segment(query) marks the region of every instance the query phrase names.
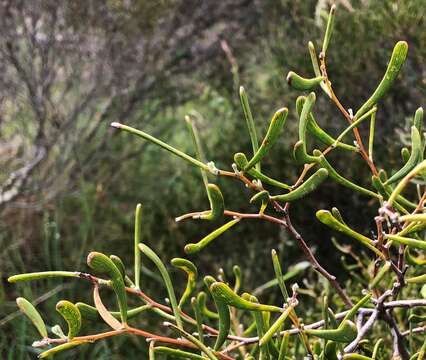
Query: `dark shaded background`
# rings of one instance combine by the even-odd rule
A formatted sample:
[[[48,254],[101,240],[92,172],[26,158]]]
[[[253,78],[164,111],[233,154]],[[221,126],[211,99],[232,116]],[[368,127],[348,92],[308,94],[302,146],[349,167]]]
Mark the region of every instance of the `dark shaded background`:
[[[249,95],[259,134],[263,134],[274,111],[281,106],[289,107],[290,113],[285,132],[262,167],[273,177],[292,182],[300,170],[293,162],[291,150],[296,140],[295,98],[301,94],[287,87],[284,76],[291,69],[305,76],[313,76],[306,44],[311,39],[319,49],[329,5],[327,1],[246,0],[200,1],[191,0],[133,1],[36,1],[1,1],[0,8],[0,210],[0,272],[2,279],[0,290],[0,333],[0,349],[5,355],[17,359],[29,358],[34,334],[22,317],[16,315],[15,297],[21,295],[41,301],[41,311],[51,310],[58,299],[88,300],[87,286],[54,280],[16,286],[6,284],[6,277],[19,272],[65,269],[87,270],[84,257],[92,249],[117,255],[132,264],[133,212],[137,202],[143,203],[143,240],[159,252],[164,261],[183,254],[183,244],[197,240],[219,225],[193,222],[176,224],[173,219],[182,213],[206,208],[208,204],[198,171],[152,145],[111,129],[109,123],[118,120],[149,132],[189,153],[193,153],[183,116],[194,112],[207,157],[221,167],[230,168],[234,152],[251,150],[237,93],[238,85],[244,85]],[[424,1],[359,1],[341,0],[339,4],[332,42],[328,54],[328,72],[343,103],[355,109],[367,99],[381,78],[395,41],[403,39],[409,42],[409,56],[396,86],[383,103],[377,116],[377,163],[385,169],[400,163],[399,151],[408,127],[408,118],[424,103],[426,83],[425,55],[426,43]],[[253,289],[271,278],[270,248],[282,249],[284,267],[303,261],[303,256],[286,234],[270,224],[246,221],[230,231],[199,255],[191,257],[203,274],[216,273],[221,266],[229,275],[233,264],[239,264],[245,270],[246,289]],[[337,206],[357,229],[368,231],[375,210],[363,198],[327,181],[315,194],[293,207],[294,222],[330,270],[340,272],[339,259],[329,241],[330,233],[315,221],[314,214],[317,209]],[[314,110],[321,125],[335,135],[346,126],[343,118],[324,96],[320,96]],[[218,179],[229,208],[244,211],[254,210],[248,203],[250,193],[230,180]],[[331,158],[345,176],[370,186],[368,169],[359,159],[345,155]],[[125,342],[131,342],[135,348],[145,348],[139,339],[122,338],[97,344],[81,354],[82,358],[90,356],[118,358],[118,348]],[[162,297],[155,278],[145,270],[146,291]],[[48,322],[53,325],[60,320],[52,313]],[[120,347],[123,359],[129,347]]]

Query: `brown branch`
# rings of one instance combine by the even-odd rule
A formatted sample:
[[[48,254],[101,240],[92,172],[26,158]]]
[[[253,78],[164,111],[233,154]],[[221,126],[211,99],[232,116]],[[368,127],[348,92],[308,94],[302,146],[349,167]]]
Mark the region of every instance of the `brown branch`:
[[[311,250],[303,238],[292,225],[290,217],[288,211],[286,211],[284,217],[286,224],[286,228],[288,231],[298,242],[309,262],[312,264],[313,268],[326,278],[342,299],[346,306],[353,307],[353,303],[344,290],[342,289],[335,276],[326,271],[320,264]]]

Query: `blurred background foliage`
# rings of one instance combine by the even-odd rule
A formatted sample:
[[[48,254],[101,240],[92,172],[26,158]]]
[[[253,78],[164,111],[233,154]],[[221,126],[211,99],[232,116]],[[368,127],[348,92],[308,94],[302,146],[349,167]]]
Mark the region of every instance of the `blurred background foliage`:
[[[59,298],[89,301],[84,285],[55,280],[11,287],[4,279],[17,272],[65,269],[86,271],[85,256],[91,249],[115,254],[132,263],[133,211],[137,202],[143,203],[143,239],[160,253],[164,261],[183,254],[184,244],[199,239],[216,226],[190,222],[175,224],[174,218],[186,212],[206,208],[208,204],[199,173],[182,162],[147,143],[110,129],[110,122],[118,120],[151,133],[185,151],[194,153],[183,117],[189,113],[194,117],[208,159],[223,167],[229,167],[236,151],[251,151],[238,96],[238,86],[244,85],[248,93],[259,134],[263,134],[274,111],[285,105],[291,110],[286,130],[264,165],[266,172],[275,178],[294,181],[300,169],[294,166],[291,154],[296,132],[295,99],[300,94],[287,86],[285,76],[290,69],[308,77],[313,75],[307,45],[309,40],[320,46],[329,2],[324,0],[225,0],[219,1],[173,0],[101,0],[62,2],[54,0],[8,0],[0,4],[0,152],[0,275],[0,333],[1,358],[28,359],[34,338],[27,321],[16,313],[15,297],[19,294],[38,301],[42,310],[51,309]],[[372,92],[383,73],[394,43],[403,38],[410,46],[408,59],[398,82],[381,106],[377,117],[379,145],[374,151],[384,169],[400,163],[401,133],[408,128],[408,119],[423,102],[426,88],[426,54],[425,9],[423,0],[340,0],[332,42],[328,54],[328,70],[334,89],[348,107],[357,108]],[[269,224],[244,222],[225,234],[207,250],[192,258],[203,273],[217,273],[220,267],[230,276],[233,263],[243,268],[247,290],[253,289],[272,278],[270,248],[280,248],[284,267],[303,261],[303,256],[286,234]],[[314,213],[318,208],[337,206],[356,228],[368,232],[375,210],[367,206],[366,199],[328,182],[314,195],[293,208],[294,221],[331,272],[340,268],[339,256],[329,241],[330,233],[315,221]],[[105,341],[78,353],[81,358],[126,358],[145,345],[143,341],[129,337]],[[315,109],[318,123],[335,135],[347,125],[325,96],[320,96]],[[368,184],[368,168],[352,154],[333,158],[334,163],[347,177]],[[248,211],[249,192],[228,180],[218,179],[226,201],[235,210]],[[153,295],[164,296],[165,292],[157,287],[157,277],[145,263],[145,288]],[[304,273],[304,283],[307,288],[313,275]],[[51,314],[50,325],[59,321],[55,314]],[[126,342],[132,343],[132,347],[120,347]]]

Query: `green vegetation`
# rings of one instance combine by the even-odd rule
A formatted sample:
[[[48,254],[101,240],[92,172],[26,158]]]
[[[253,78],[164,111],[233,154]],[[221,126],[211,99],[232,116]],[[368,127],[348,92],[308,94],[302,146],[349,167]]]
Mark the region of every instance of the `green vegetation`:
[[[41,358],[73,349],[77,352],[107,339],[127,336],[146,338],[148,345],[142,349],[136,343],[133,350],[152,360],[168,357],[194,359],[342,359],[423,359],[425,352],[425,320],[420,311],[426,306],[426,278],[424,273],[426,180],[425,137],[420,131],[423,124],[423,110],[419,107],[411,121],[411,148],[402,165],[391,167],[374,155],[382,145],[377,136],[382,104],[386,96],[396,84],[407,57],[408,45],[406,41],[397,41],[381,81],[355,113],[343,106],[334,83],[333,71],[327,65],[332,56],[336,8],[332,6],[328,16],[321,52],[317,55],[310,41],[309,52],[315,78],[307,79],[292,71],[288,77],[289,83],[298,90],[319,90],[350,126],[342,129],[336,139],[314,121],[319,103],[315,92],[297,100],[294,115],[299,118],[293,151],[287,146],[287,152],[295,161],[283,171],[296,174],[282,181],[266,169],[280,165],[267,160],[277,148],[292,107],[281,107],[273,117],[262,143],[258,144],[256,127],[247,95],[242,88],[240,94],[248,131],[247,144],[251,143],[253,155],[249,159],[237,148],[226,157],[236,162],[226,166],[218,165],[227,162],[206,160],[203,137],[192,122],[187,120],[195,156],[148,133],[118,122],[110,124],[122,132],[121,137],[135,136],[154,145],[152,152],[165,150],[190,165],[182,170],[182,177],[192,178],[191,165],[203,180],[192,186],[201,188],[210,205],[209,209],[186,213],[176,218],[180,226],[191,220],[210,230],[199,242],[185,245],[185,253],[212,253],[212,247],[230,233],[238,237],[237,231],[251,222],[260,222],[287,232],[286,245],[291,242],[297,245],[293,252],[302,254],[312,270],[300,282],[289,287],[289,280],[303,270],[298,263],[293,268],[282,266],[280,258],[289,261],[289,253],[282,249],[272,250],[272,265],[276,279],[257,288],[252,273],[263,253],[252,249],[257,257],[246,266],[233,266],[233,279],[222,268],[217,276],[206,275],[203,282],[198,279],[204,258],[194,254],[191,259],[173,258],[170,264],[186,273],[186,286],[183,291],[173,280],[165,261],[166,256],[150,247],[158,240],[154,233],[142,237],[143,219],[140,205],[136,206],[134,239],[127,248],[133,250],[131,261],[92,250],[87,257],[87,264],[95,273],[88,273],[80,268],[72,272],[63,270],[21,274],[8,277],[10,283],[46,280],[77,279],[91,286],[85,299],[93,298],[93,306],[84,302],[59,301],[55,306],[68,325],[67,336],[58,325],[49,327],[34,305],[23,297],[17,299],[18,307],[31,320],[41,336],[32,346]],[[341,213],[335,206],[329,211],[323,208],[321,197],[314,201],[317,219],[350,245],[333,238],[326,246],[340,251],[347,278],[342,281],[317,254],[313,246],[305,238],[306,228],[295,223],[294,208],[319,192],[330,181],[336,189],[344,188],[361,197],[356,203],[347,201]],[[362,182],[352,178],[346,171],[338,170],[330,158],[335,154],[348,154],[361,160],[368,172]],[[368,231],[357,229],[353,222],[354,214],[370,207],[372,217]],[[251,211],[230,210],[248,198],[231,184],[238,184],[251,193]],[[166,301],[149,294],[148,277],[159,283],[167,294]],[[277,285],[281,294],[259,302],[264,290]],[[234,250],[220,253],[219,259],[239,262]],[[354,139],[354,146],[339,142],[350,133]],[[147,312],[151,313],[149,326],[138,320]],[[162,178],[161,173],[152,171],[149,175],[154,183]],[[246,232],[245,244],[250,236],[262,237],[259,231]],[[145,270],[141,262],[154,264],[156,270]],[[369,121],[368,137],[360,126]],[[105,297],[107,291],[115,293],[116,297]],[[157,199],[163,196],[158,188]],[[119,312],[108,310],[117,307]],[[133,264],[132,270],[125,264]]]

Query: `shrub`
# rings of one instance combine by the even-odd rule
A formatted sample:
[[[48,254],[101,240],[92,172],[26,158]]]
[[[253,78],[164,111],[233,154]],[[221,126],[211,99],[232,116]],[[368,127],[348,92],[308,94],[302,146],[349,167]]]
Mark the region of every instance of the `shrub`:
[[[314,116],[315,92],[299,97],[296,102],[296,112],[299,118],[298,140],[294,147],[293,156],[302,169],[295,184],[290,184],[268,177],[261,165],[282,132],[289,112],[285,107],[276,111],[260,146],[245,89],[240,88],[240,96],[252,145],[252,156],[236,152],[232,169],[224,170],[205,160],[197,130],[191,118],[186,118],[196,152],[195,158],[140,130],[115,122],[112,126],[151,142],[200,169],[210,208],[206,210],[187,213],[176,218],[177,222],[193,219],[223,224],[197,242],[187,244],[184,251],[189,255],[208,250],[211,243],[222,234],[251,220],[265,221],[285,229],[299,246],[319,279],[316,285],[306,286],[315,300],[300,298],[308,291],[294,284],[289,288],[285,281],[292,277],[292,271],[283,272],[276,249],[271,252],[276,279],[262,287],[278,286],[282,297],[276,304],[264,304],[256,296],[261,290],[242,284],[244,270],[234,266],[234,279],[228,280],[222,271],[216,278],[210,275],[203,277],[207,292],[199,290],[197,266],[189,259],[173,258],[170,265],[186,274],[187,284],[179,297],[167,268],[160,258],[140,236],[142,206],[136,206],[135,221],[133,274],[129,273],[119,257],[94,251],[88,254],[87,263],[94,274],[78,271],[53,271],[13,275],[8,280],[14,282],[60,277],[76,278],[91,283],[94,306],[81,302],[59,301],[55,308],[68,324],[65,332],[57,324],[48,330],[41,316],[33,305],[23,297],[17,299],[18,306],[31,320],[42,337],[32,347],[45,349],[39,354],[42,358],[81,345],[124,334],[131,334],[148,339],[150,360],[161,356],[191,359],[298,359],[304,356],[315,359],[423,359],[426,351],[424,336],[426,317],[417,311],[426,305],[426,275],[421,273],[426,261],[422,253],[426,248],[423,237],[426,226],[426,217],[424,213],[426,164],[424,157],[425,137],[422,132],[423,109],[419,107],[414,116],[411,128],[411,149],[402,148],[403,167],[386,172],[379,168],[374,157],[376,118],[380,102],[394,83],[407,56],[408,46],[404,40],[396,44],[383,78],[371,96],[354,114],[343,106],[333,89],[327,69],[327,49],[331,38],[335,9],[334,5],[330,12],[321,51],[319,55],[311,42],[309,48],[315,78],[304,78],[292,71],[287,76],[289,86],[304,92],[319,87],[337,107],[349,125],[338,137],[334,138],[318,126]],[[349,276],[345,289],[317,258],[315,253],[292,222],[292,204],[311,194],[328,179],[364,196],[364,206],[374,207],[377,211],[371,236],[364,235],[351,227],[350,218],[358,210],[348,204],[347,221],[337,208],[317,210],[316,216],[319,221],[344,237],[355,240],[355,246],[344,244],[332,238],[333,245],[346,256],[343,265]],[[253,213],[243,213],[226,209],[221,189],[210,180],[221,176],[238,181],[254,193],[249,201],[259,209]],[[332,166],[328,154],[338,152],[350,152],[359,155],[371,172],[371,187],[367,188],[344,177]],[[153,263],[159,272],[168,294],[166,304],[152,298],[144,291],[144,281],[140,275],[142,257]],[[161,322],[152,332],[132,325],[135,317],[151,311]],[[108,325],[111,329],[87,335],[80,335],[82,324],[92,321]],[[99,293],[101,289],[112,291],[119,311],[108,311],[109,301]],[[370,122],[368,143],[360,136],[360,125]],[[344,139],[351,133],[355,137],[354,145]],[[309,142],[314,142],[320,149],[310,150]],[[143,305],[133,306],[135,301],[142,301]]]

